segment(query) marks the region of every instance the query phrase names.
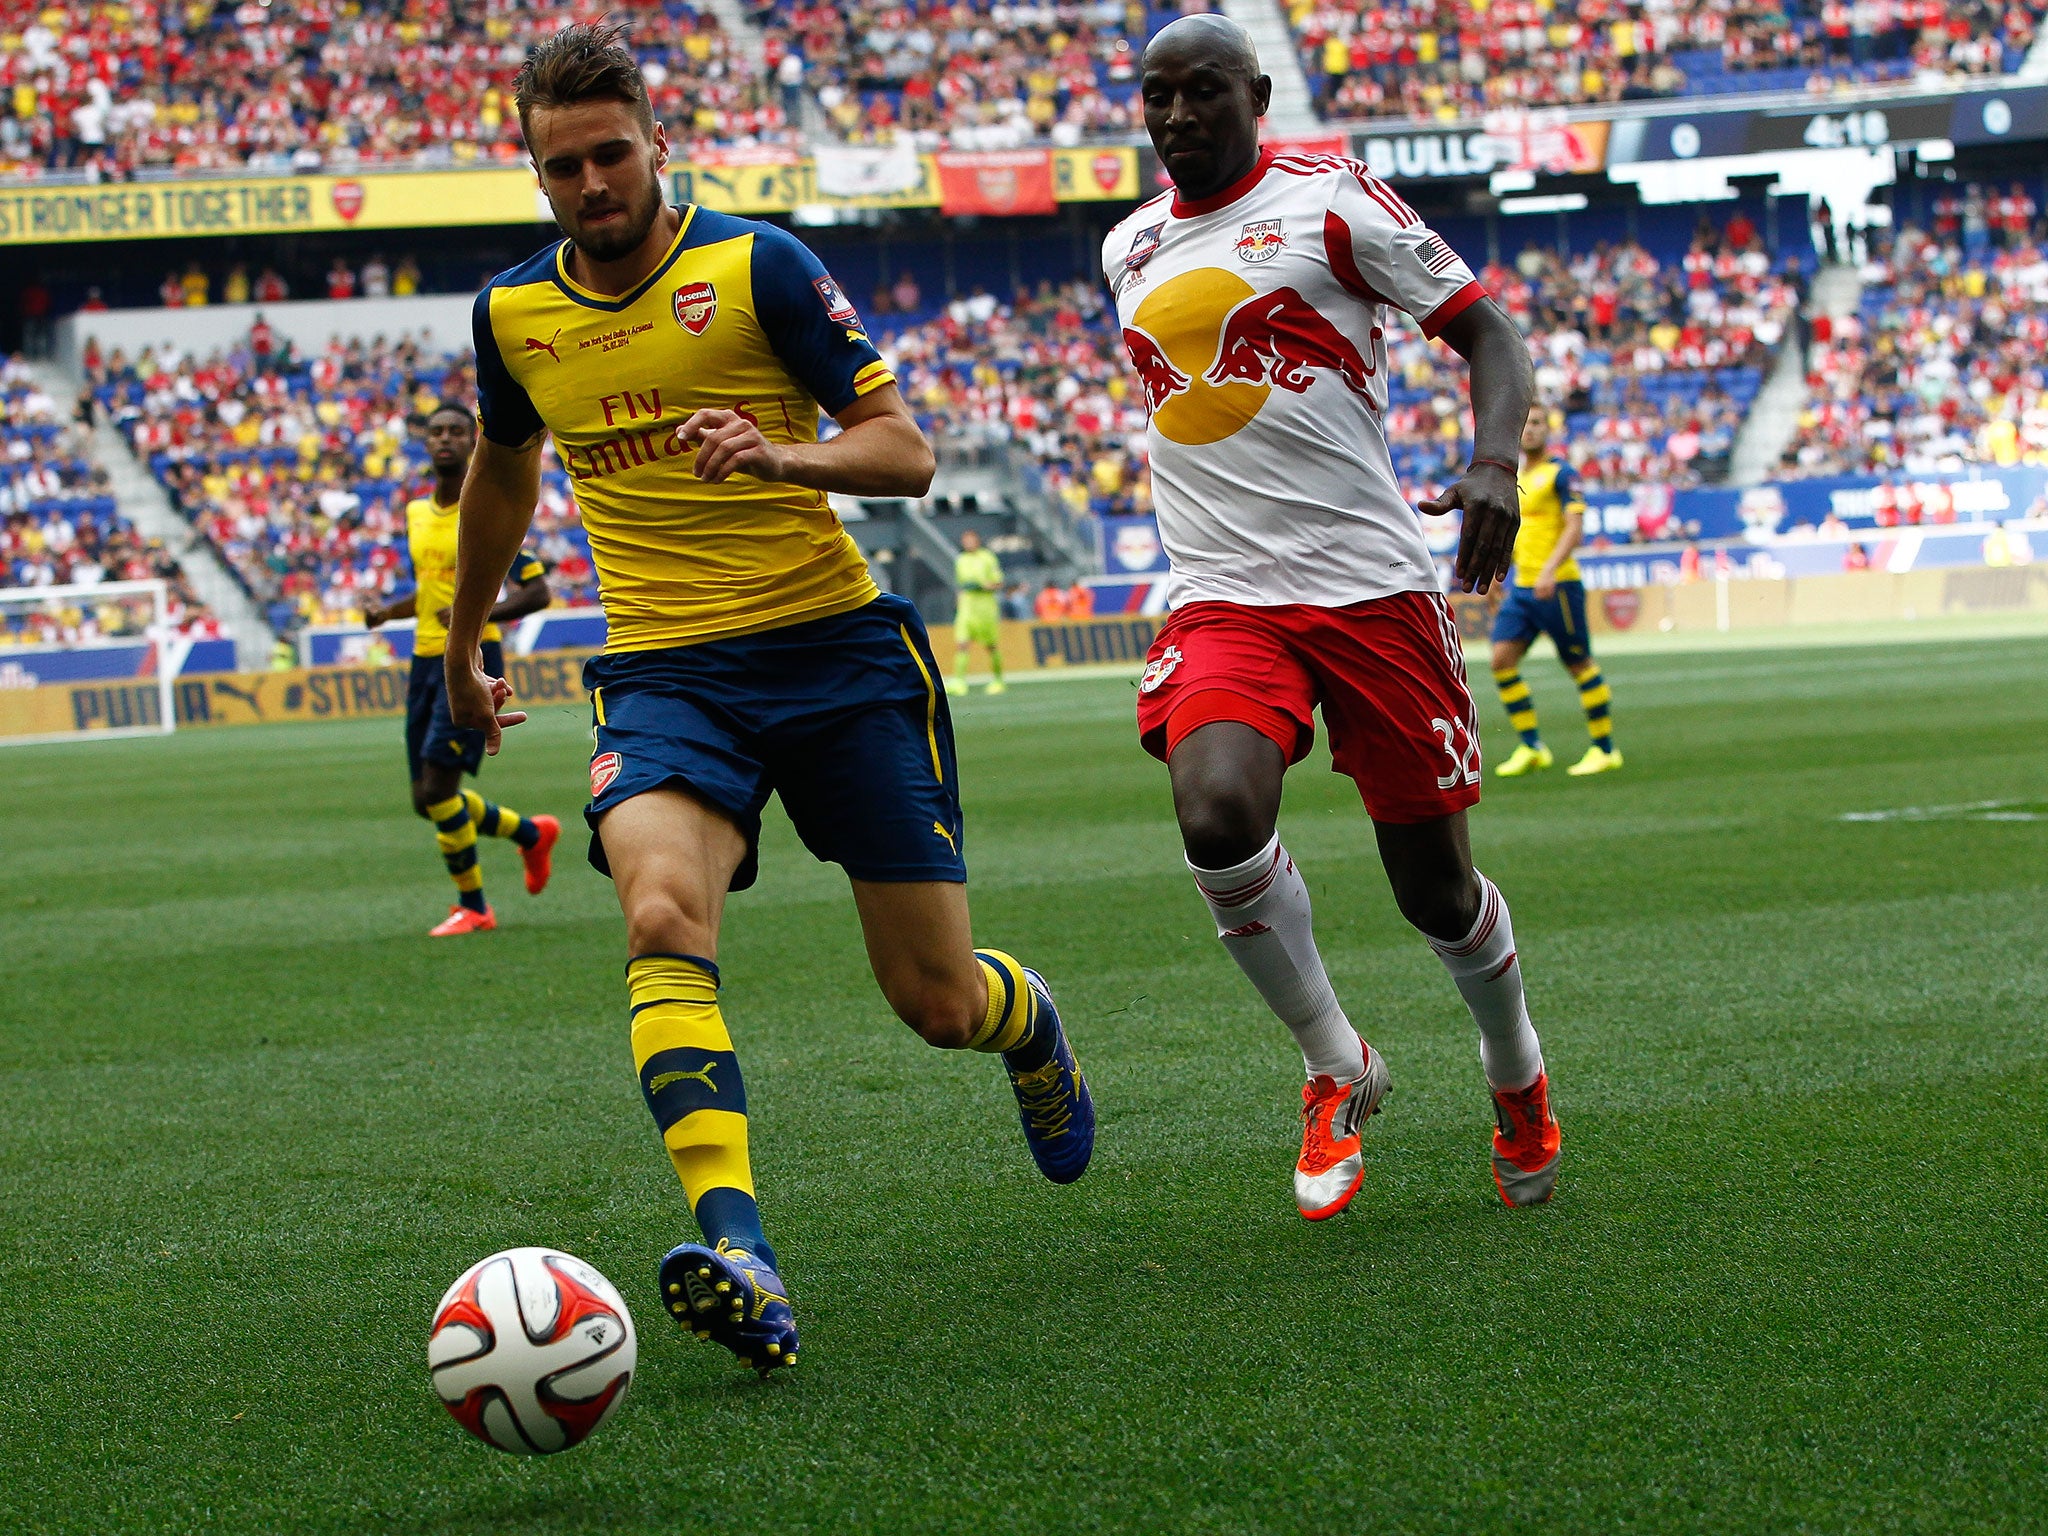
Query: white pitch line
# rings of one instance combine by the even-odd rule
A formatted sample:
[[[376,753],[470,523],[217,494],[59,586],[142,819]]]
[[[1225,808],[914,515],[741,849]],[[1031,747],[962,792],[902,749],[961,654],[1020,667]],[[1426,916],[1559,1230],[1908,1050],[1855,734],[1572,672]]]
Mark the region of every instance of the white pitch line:
[[[2012,807],[2038,805],[2039,801],[2017,800],[1985,800],[1974,802],[1923,807],[1913,806],[1874,811],[1843,813],[1837,817],[1838,821],[1865,823],[1903,821],[1964,820],[2006,822],[2048,822],[2048,812],[2033,810],[2016,810]]]

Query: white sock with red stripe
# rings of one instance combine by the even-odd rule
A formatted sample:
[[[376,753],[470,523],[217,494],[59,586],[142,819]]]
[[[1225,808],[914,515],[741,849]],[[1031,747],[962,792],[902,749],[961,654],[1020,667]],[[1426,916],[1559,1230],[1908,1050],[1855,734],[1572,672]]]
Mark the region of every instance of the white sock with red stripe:
[[[1427,940],[1452,976],[1479,1029],[1481,1061],[1489,1084],[1498,1091],[1527,1088],[1544,1071],[1540,1043],[1529,1017],[1508,907],[1494,883],[1479,873],[1481,892],[1479,914],[1470,933],[1458,941]]]
[[[1228,952],[1298,1042],[1309,1076],[1327,1075],[1340,1082],[1354,1081],[1364,1073],[1362,1042],[1338,1002],[1314,942],[1311,905],[1306,886],[1276,834],[1262,851],[1239,865],[1214,871],[1188,864],[1217,924],[1218,934]]]

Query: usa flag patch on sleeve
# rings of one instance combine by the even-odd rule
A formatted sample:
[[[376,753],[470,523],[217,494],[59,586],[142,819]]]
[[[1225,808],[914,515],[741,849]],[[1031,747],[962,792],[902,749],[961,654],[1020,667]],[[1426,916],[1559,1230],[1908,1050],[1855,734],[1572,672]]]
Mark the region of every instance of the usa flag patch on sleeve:
[[[1460,259],[1440,236],[1433,234],[1416,249],[1425,267],[1432,275],[1441,276],[1459,263]]]

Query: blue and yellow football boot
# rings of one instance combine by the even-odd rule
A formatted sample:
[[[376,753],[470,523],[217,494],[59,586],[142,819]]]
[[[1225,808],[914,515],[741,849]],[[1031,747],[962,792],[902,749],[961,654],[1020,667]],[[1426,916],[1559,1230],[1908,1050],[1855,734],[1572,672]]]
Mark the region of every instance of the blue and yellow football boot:
[[[1048,987],[1041,975],[1025,966],[1022,971],[1037,1000],[1041,1025],[1049,1023],[1053,1036],[1051,1058],[1041,1068],[1020,1071],[1005,1064],[1019,1104],[1020,1117],[1029,1149],[1040,1171],[1053,1183],[1069,1184],[1083,1175],[1092,1154],[1096,1122],[1092,1100]]]
[[[721,1239],[716,1248],[689,1242],[670,1250],[661,1263],[658,1279],[663,1305],[681,1326],[732,1351],[741,1363],[765,1376],[772,1370],[797,1364],[798,1336],[786,1288],[772,1268],[748,1251]]]

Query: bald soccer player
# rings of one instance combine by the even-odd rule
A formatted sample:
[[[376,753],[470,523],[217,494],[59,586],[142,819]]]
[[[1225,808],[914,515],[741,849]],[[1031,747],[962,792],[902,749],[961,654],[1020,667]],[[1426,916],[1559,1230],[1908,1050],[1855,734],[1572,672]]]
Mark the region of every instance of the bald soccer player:
[[[1384,312],[1400,308],[1469,362],[1476,449],[1466,473],[1426,511],[1463,514],[1455,576],[1464,590],[1483,592],[1506,574],[1518,524],[1517,441],[1535,389],[1525,342],[1456,253],[1362,163],[1330,155],[1281,155],[1257,143],[1271,88],[1244,29],[1220,15],[1178,19],[1147,46],[1140,81],[1147,129],[1175,188],[1138,208],[1110,233],[1101,252],[1130,361],[1148,396],[1150,460],[1172,612],[1150,651],[1136,706],[1142,745],[1167,764],[1186,860],[1226,949],[1300,1044],[1307,1070],[1295,1188],[1301,1214],[1316,1221],[1343,1211],[1362,1184],[1361,1130],[1389,1089],[1389,1069],[1340,1005],[1315,945],[1308,889],[1276,831],[1285,772],[1308,753],[1320,707],[1337,769],[1358,783],[1398,908],[1442,961],[1474,1016],[1495,1119],[1491,1161],[1501,1199],[1522,1206],[1551,1198],[1561,1145],[1504,897],[1471,863],[1465,812],[1480,797],[1480,733],[1455,626],[1418,518],[1396,482],[1381,416],[1387,402]]]

